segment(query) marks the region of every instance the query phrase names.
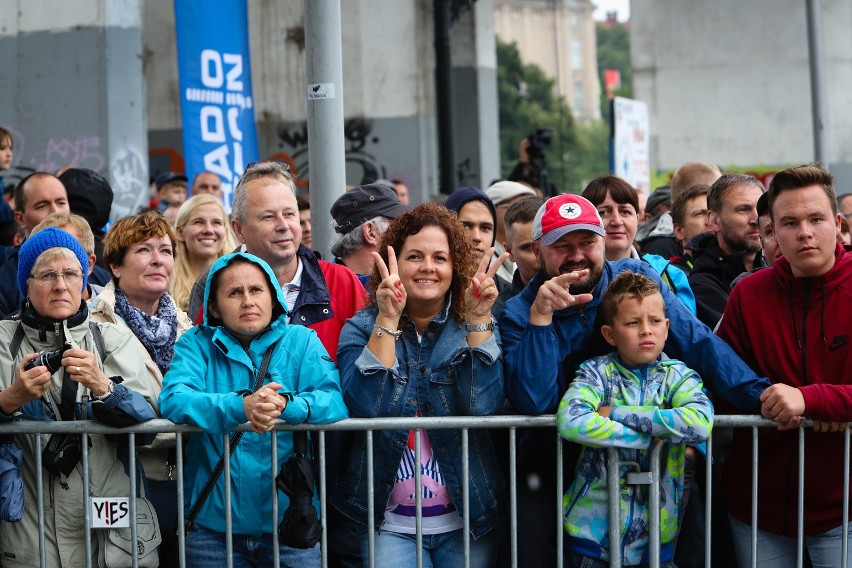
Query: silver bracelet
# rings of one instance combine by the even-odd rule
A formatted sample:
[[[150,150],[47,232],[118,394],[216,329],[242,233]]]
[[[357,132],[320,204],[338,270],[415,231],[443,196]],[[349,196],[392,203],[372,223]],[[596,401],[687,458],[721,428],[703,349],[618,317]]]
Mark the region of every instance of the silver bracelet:
[[[491,322],[483,324],[472,324],[465,321],[465,328],[467,332],[476,332],[493,331],[497,326],[496,322],[492,316]]]
[[[375,323],[373,327],[377,330],[375,336],[380,337],[384,335],[384,333],[391,335],[398,341],[402,335],[402,331],[396,331],[386,326]]]

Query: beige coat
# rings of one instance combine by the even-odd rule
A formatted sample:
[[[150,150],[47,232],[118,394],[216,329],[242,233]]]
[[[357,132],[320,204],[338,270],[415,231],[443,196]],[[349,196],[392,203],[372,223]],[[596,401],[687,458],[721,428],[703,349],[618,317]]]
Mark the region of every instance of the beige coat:
[[[137,453],[143,466],[146,476],[149,480],[160,481],[168,479],[170,474],[167,459],[169,451],[175,447],[175,434],[158,434],[154,442],[149,446],[137,448]],[[110,281],[98,295],[93,305],[89,306],[91,313],[91,320],[96,321],[113,323],[129,329],[121,318],[115,314],[115,288],[114,281]],[[151,387],[154,394],[154,409],[159,413],[156,401],[162,389],[162,374],[145,347],[134,335],[134,340],[143,361],[151,382]],[[177,330],[176,339],[193,325],[188,316],[177,307]]]
[[[84,544],[82,461],[68,479],[68,489],[61,488],[59,477],[42,470],[42,488],[44,499],[46,560],[49,567],[78,567],[85,565]],[[22,478],[25,490],[25,511],[20,522],[0,524],[0,555],[4,567],[39,566],[37,486],[36,477],[35,435],[18,435],[14,438],[23,450]],[[135,392],[117,402],[121,408],[135,408],[135,414],[153,418],[152,408],[157,400],[151,382],[143,371],[142,359],[134,343],[134,337],[126,328],[109,324],[99,324],[105,347],[106,359],[100,363],[107,377],[121,376],[121,385]],[[86,317],[82,323],[69,328],[66,322],[58,323],[41,338],[37,329],[24,325],[25,336],[17,353],[10,353],[9,347],[20,322],[8,320],[0,322],[0,388],[7,388],[14,382],[16,366],[24,356],[42,350],[59,348],[63,337],[71,339],[73,345],[91,352],[101,359]],[[129,480],[117,455],[117,442],[102,435],[90,435],[91,445],[88,454],[90,495],[96,497],[112,497],[129,496]],[[49,420],[45,404],[36,399],[20,408],[25,419]],[[60,403],[63,372],[62,368],[54,374],[51,387],[45,395],[56,409]],[[92,555],[96,566],[100,552],[98,540],[104,531],[94,531],[92,538]],[[78,384],[77,400],[78,405],[87,389]],[[50,436],[41,434],[42,448],[47,444]]]

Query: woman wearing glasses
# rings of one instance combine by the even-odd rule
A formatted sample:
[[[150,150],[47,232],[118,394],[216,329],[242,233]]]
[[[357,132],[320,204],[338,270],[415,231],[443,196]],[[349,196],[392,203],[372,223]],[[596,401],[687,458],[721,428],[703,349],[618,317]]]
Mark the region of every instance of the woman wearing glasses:
[[[157,211],[147,211],[120,220],[112,226],[104,241],[104,258],[113,276],[91,307],[93,320],[118,324],[129,329],[136,338],[135,343],[150,381],[150,386],[157,397],[162,389],[162,378],[170,365],[177,338],[192,325],[185,313],[178,308],[168,293],[173,271],[175,234],[170,223]],[[139,448],[138,452],[148,482],[149,496],[157,511],[163,536],[160,558],[160,567],[177,566],[177,499],[175,435],[160,433],[149,447]]]
[[[0,321],[0,421],[11,421],[19,416],[27,420],[65,420],[92,419],[110,426],[121,427],[136,424],[156,417],[151,404],[156,400],[131,334],[118,326],[90,323],[89,312],[80,296],[87,283],[88,255],[70,234],[60,229],[51,227],[38,232],[21,246],[17,276],[18,286],[26,300],[18,320]],[[60,466],[45,460],[41,487],[44,500],[45,554],[47,566],[78,566],[85,564],[84,547],[82,464],[76,461]],[[22,476],[24,482],[26,507],[22,521],[0,523],[0,554],[4,566],[39,566],[38,509],[37,505],[35,435],[15,435],[15,441],[23,449]],[[103,435],[91,435],[88,456],[89,493],[93,496],[129,496],[129,480],[117,455],[117,443]],[[106,538],[103,530],[93,533],[92,562],[97,565],[104,552],[99,538]],[[43,446],[49,445],[48,436],[43,435]],[[40,352],[53,355],[39,357]]]

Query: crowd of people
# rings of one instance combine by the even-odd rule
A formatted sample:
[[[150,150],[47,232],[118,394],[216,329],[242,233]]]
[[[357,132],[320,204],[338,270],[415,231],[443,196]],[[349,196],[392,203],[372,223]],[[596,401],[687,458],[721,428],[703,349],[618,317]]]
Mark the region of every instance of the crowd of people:
[[[661,510],[661,559],[666,566],[704,565],[704,507],[713,508],[716,565],[747,565],[752,553],[751,431],[719,436],[709,457],[705,445],[717,413],[761,414],[779,426],[758,432],[757,565],[784,566],[796,561],[798,429],[806,418],[804,543],[813,567],[840,565],[843,512],[843,433],[852,411],[852,356],[849,349],[852,248],[841,241],[852,198],[837,202],[832,176],[818,163],[779,171],[766,190],[759,180],[699,162],[687,163],[646,203],[629,183],[612,175],[592,179],[581,195],[562,194],[546,199],[531,185],[500,179],[487,188],[461,188],[440,203],[407,204],[408,193],[383,180],[349,189],[331,207],[335,234],[330,261],[309,248],[310,202],[297,197],[295,179],[283,163],[262,162],[250,165],[234,190],[228,215],[215,173],[160,175],[152,208],[116,221],[104,232],[109,203],[90,194],[109,190],[105,178],[86,170],[31,174],[16,184],[12,209],[24,241],[8,245],[0,271],[2,296],[0,420],[93,420],[118,428],[161,417],[204,430],[187,438],[182,504],[178,502],[175,435],[138,438],[139,481],[160,522],[159,566],[177,566],[177,510],[185,508],[188,566],[221,566],[231,529],[235,566],[272,566],[272,534],[278,530],[268,496],[276,473],[294,453],[294,435],[275,424],[326,424],[340,419],[554,414],[564,444],[565,488],[562,509],[566,566],[607,566],[614,546],[626,567],[648,564],[650,509]],[[327,552],[331,566],[366,566],[371,532],[377,566],[414,565],[420,531],[424,566],[459,566],[464,561],[467,529],[470,566],[509,565],[506,432],[398,429],[376,433],[370,448],[363,434],[326,432]],[[20,522],[0,521],[0,562],[5,566],[38,566],[38,524],[43,522],[48,566],[83,565],[83,482],[95,497],[129,496],[126,438],[92,434],[87,478],[78,459],[44,462],[37,477],[34,436],[16,434],[27,506]],[[555,565],[557,443],[551,431],[528,429],[517,432],[517,560],[522,567]],[[656,443],[665,443],[659,504],[627,473],[648,471]],[[279,543],[282,566],[320,566],[320,544],[300,549]],[[606,490],[614,474],[620,483],[621,535],[610,535]],[[245,422],[252,430],[231,437],[230,488],[221,476],[222,436]],[[704,463],[714,470],[716,500],[705,502]],[[607,472],[606,447],[618,447],[624,470]],[[91,548],[93,564],[102,564],[107,544],[101,530]],[[61,441],[79,450],[79,435],[68,434]],[[34,507],[39,493],[45,498],[43,519]],[[274,435],[279,464],[268,461]],[[0,151],[13,143],[0,130]],[[280,492],[280,515],[290,503]],[[233,513],[226,523],[227,491]],[[41,445],[61,443],[55,434]]]

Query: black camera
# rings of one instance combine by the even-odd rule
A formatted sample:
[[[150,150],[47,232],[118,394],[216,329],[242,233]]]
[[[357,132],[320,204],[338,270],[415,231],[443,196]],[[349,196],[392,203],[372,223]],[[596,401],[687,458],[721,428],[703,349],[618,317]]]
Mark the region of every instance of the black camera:
[[[30,361],[24,366],[24,370],[28,370],[38,366],[45,366],[51,374],[55,373],[61,366],[61,361],[65,352],[71,348],[71,344],[69,342],[65,342],[62,347],[51,351],[42,351],[38,352],[38,356],[34,359]]]
[[[549,129],[537,129],[527,137],[529,142],[527,150],[528,155],[532,157],[541,155],[545,149],[552,147],[553,137],[553,131]]]

